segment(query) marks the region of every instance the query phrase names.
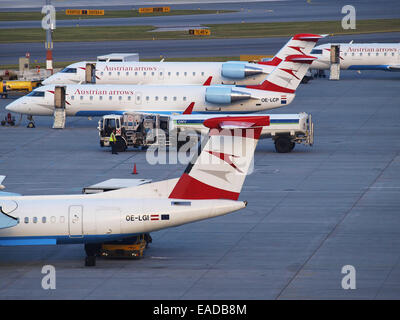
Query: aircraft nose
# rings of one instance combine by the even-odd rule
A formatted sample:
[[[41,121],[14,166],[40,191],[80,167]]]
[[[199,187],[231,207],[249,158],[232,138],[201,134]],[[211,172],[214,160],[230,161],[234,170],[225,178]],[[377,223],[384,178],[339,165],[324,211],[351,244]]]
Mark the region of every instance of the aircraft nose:
[[[7,105],[5,109],[12,112],[19,113],[23,113],[23,111],[25,108],[24,103],[22,101],[18,101],[21,99],[17,99],[17,100]]]

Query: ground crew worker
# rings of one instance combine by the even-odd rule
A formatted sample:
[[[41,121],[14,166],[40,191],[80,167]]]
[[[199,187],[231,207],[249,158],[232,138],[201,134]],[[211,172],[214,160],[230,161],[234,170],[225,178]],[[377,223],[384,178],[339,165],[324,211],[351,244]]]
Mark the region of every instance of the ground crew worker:
[[[116,130],[114,128],[110,136],[109,141],[111,145],[111,148],[112,154],[119,154],[116,151],[116,138],[115,134]]]

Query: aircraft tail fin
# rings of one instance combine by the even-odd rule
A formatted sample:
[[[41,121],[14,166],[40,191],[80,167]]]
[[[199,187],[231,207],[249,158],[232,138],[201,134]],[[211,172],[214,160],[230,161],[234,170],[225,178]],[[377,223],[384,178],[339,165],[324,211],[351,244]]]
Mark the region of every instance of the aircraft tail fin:
[[[303,33],[301,34],[297,34],[290,39],[271,60],[267,61],[262,61],[258,62],[259,64],[273,66],[278,66],[287,56],[292,55],[309,55],[319,39],[326,37],[326,35],[324,35]]]
[[[258,85],[246,86],[248,88],[272,91],[286,93],[295,93],[297,88],[304,76],[307,72],[312,62],[317,58],[312,56],[304,55],[290,55],[285,58],[267,77],[262,84]]]
[[[225,117],[211,118],[204,121],[204,125],[210,128],[208,139],[204,140],[203,147],[199,155],[192,160],[176,184],[169,197],[175,199],[224,199],[237,200],[254,155],[255,149],[261,133],[262,127],[269,125],[269,116],[254,116],[248,117],[233,116],[231,117]]]

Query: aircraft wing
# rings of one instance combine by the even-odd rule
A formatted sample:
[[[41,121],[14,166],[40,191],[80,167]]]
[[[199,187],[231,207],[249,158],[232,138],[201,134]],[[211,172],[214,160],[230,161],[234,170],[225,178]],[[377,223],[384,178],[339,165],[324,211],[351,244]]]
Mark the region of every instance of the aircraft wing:
[[[15,201],[9,200],[0,200],[0,229],[2,229],[12,227],[18,224],[19,223],[18,219],[10,215],[9,214],[17,208],[17,204]]]
[[[21,195],[16,193],[12,193],[0,191],[0,197],[11,196],[21,196]],[[3,175],[0,175],[0,190],[4,189],[5,187],[6,186],[2,185],[2,181],[7,177]]]

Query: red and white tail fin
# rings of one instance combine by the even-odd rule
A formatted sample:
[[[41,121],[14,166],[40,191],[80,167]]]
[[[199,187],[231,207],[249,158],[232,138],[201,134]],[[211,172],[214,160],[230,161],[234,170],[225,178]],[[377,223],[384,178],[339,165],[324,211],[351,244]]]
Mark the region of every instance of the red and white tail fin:
[[[317,58],[312,56],[304,55],[290,55],[285,58],[267,77],[262,84],[258,85],[254,85],[246,86],[248,88],[272,91],[286,93],[295,93],[296,89],[307,72],[312,62]]]
[[[287,56],[292,55],[308,55],[312,50],[315,46],[318,40],[325,37],[327,35],[309,34],[297,34],[291,38],[280,50],[271,60],[258,62],[258,64],[266,65],[275,66],[279,65]]]
[[[211,118],[204,121],[204,125],[210,128],[205,144],[197,158],[192,160],[170,194],[169,198],[180,199],[226,199],[237,200],[253,157],[255,149],[261,133],[262,127],[269,125],[269,116],[234,116],[230,117],[225,117]]]

